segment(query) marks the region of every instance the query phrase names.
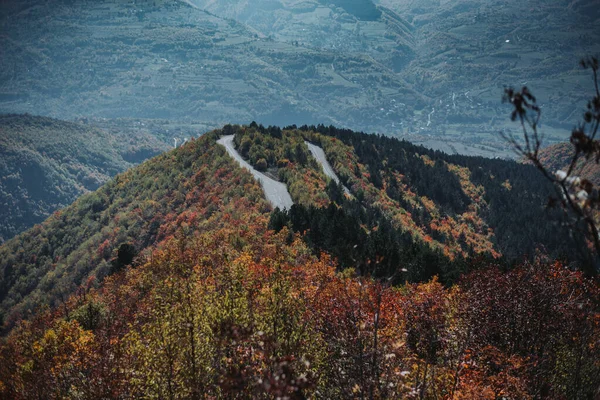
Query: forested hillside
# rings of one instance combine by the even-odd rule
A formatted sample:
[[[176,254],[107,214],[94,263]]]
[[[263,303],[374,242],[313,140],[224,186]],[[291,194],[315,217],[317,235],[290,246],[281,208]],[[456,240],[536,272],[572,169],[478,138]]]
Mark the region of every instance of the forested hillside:
[[[88,126],[42,117],[36,117],[28,115],[0,115],[0,243],[44,220],[54,211],[70,204],[80,195],[97,189],[111,177],[144,160],[165,150],[168,146],[151,135],[139,132],[125,136],[118,133],[111,133]]]
[[[445,288],[436,281],[393,287],[354,275],[351,271],[335,273],[335,263],[325,256],[318,261],[300,241],[287,242],[286,235],[265,230],[265,221],[256,210],[246,209],[254,219],[232,220],[224,227],[189,238],[171,239],[136,266],[114,274],[96,289],[97,281],[91,280],[53,312],[42,312],[33,321],[21,323],[0,346],[0,358],[12,361],[0,363],[0,394],[6,399],[123,397],[164,398],[240,397],[247,398],[391,398],[395,399],[455,397],[465,399],[495,399],[500,394],[508,398],[533,399],[541,397],[583,399],[595,396],[600,371],[598,346],[594,345],[600,332],[597,321],[599,293],[597,284],[558,264],[523,265],[506,274],[492,267],[469,275],[451,288]]]
[[[437,100],[428,131],[440,140],[446,136],[450,151],[459,137],[466,141],[493,136],[501,129],[512,129],[499,100],[503,86],[526,87],[534,89],[539,102],[543,107],[544,132],[547,140],[564,141],[585,106],[591,83],[588,74],[577,66],[579,59],[589,55],[597,55],[600,51],[600,31],[596,29],[600,21],[597,3],[593,0],[564,1],[560,0],[506,0],[502,1],[490,0],[477,1],[459,0],[450,2],[422,0],[377,0],[379,5],[392,9],[411,23],[415,58],[400,73],[407,81],[418,85],[426,95]]]
[[[0,247],[0,288],[5,334],[0,343],[0,398],[190,398],[243,396],[247,398],[462,398],[593,398],[599,389],[600,290],[598,282],[560,261],[549,261],[553,251],[565,251],[566,263],[577,259],[568,250],[574,243],[557,228],[551,236],[543,227],[551,224],[541,202],[550,189],[531,167],[505,161],[449,156],[399,141],[321,126],[283,129],[255,125],[225,126],[129,170]],[[250,162],[287,185],[296,204],[287,212],[272,210],[258,183],[215,142],[222,134],[234,134],[239,150]],[[306,147],[305,139],[322,147],[349,194],[327,178]],[[535,259],[525,260],[524,245],[539,247]]]
[[[279,178],[288,185],[292,198],[297,205],[282,219],[276,222],[277,226],[291,223],[301,232],[307,229],[314,235],[321,234],[323,241],[338,240],[343,247],[334,253],[346,259],[353,253],[364,253],[364,248],[354,252],[349,247],[355,244],[368,247],[366,237],[383,242],[388,246],[406,250],[409,243],[421,243],[443,256],[438,262],[413,262],[417,265],[428,265],[433,271],[411,271],[415,280],[427,279],[445,269],[443,258],[456,261],[473,254],[513,260],[535,256],[539,252],[571,260],[581,260],[579,252],[584,242],[581,237],[573,237],[563,225],[559,212],[544,209],[549,195],[553,194],[552,187],[533,167],[505,161],[461,156],[452,156],[384,136],[369,135],[323,126],[280,130],[275,128],[263,129],[256,127],[239,131],[235,139],[240,152],[249,162]],[[311,158],[303,139],[320,145],[342,181],[352,194],[350,198],[342,195],[341,190],[326,180],[318,164]],[[339,218],[349,217],[350,226],[342,229],[331,229],[338,215],[315,210],[307,211],[311,207],[322,207],[331,201],[341,207]],[[362,225],[368,235],[359,240],[360,232],[349,227]],[[387,260],[392,266],[398,262],[395,256]],[[343,237],[347,232],[353,237]],[[403,253],[395,250],[393,254]]]
[[[101,279],[108,274],[118,259],[118,248],[124,244],[132,244],[137,251],[156,245],[179,230],[197,230],[199,225],[210,227],[210,222],[223,223],[223,219],[207,218],[222,207],[232,208],[234,203],[250,203],[258,208],[261,203],[260,187],[235,166],[215,142],[215,133],[202,138],[174,151],[159,156],[116,177],[96,191],[82,196],[70,206],[56,212],[43,223],[9,241],[0,248],[1,271],[0,296],[3,311],[10,311],[7,322],[12,323],[43,304],[55,306],[60,299],[71,293],[91,276]],[[269,207],[265,205],[260,208],[266,211]]]
[[[557,226],[551,235],[544,227],[552,224],[542,205],[550,189],[531,167],[505,161],[451,156],[392,139],[328,127],[266,128],[253,123],[249,126],[225,126],[121,174],[43,222],[0,246],[0,297],[6,335],[0,345],[0,369],[1,398],[200,397],[244,393],[250,398],[362,397],[383,398],[496,397],[535,398],[540,396],[582,398],[593,396],[600,371],[597,337],[600,294],[597,281],[545,257],[562,256],[573,268],[581,263],[574,250],[579,242]],[[216,141],[223,134],[234,134],[238,150],[253,165],[286,184],[295,203],[289,211],[272,210],[256,180],[238,165]],[[307,147],[306,140],[321,147],[349,194],[325,175]]]
[[[10,324],[43,304],[54,305],[92,275],[100,280],[110,273],[122,244],[131,245],[136,254],[154,246],[182,228],[190,234],[206,223],[206,219],[226,205],[240,201],[254,204],[262,197],[257,184],[234,164],[216,142],[217,135],[234,133],[239,152],[258,168],[286,184],[295,204],[288,213],[276,212],[269,217],[267,203],[259,207],[277,231],[285,227],[300,234],[317,255],[322,250],[336,257],[343,268],[354,267],[363,274],[422,282],[436,275],[449,284],[470,268],[471,256],[477,254],[504,264],[545,254],[581,266],[588,261],[578,253],[585,245],[584,239],[569,234],[557,216],[543,208],[552,187],[531,167],[503,161],[447,155],[397,140],[328,127],[267,128],[253,124],[249,126],[226,126],[118,176],[96,191],[80,198],[72,205],[57,212],[42,224],[0,246],[0,302]],[[328,179],[308,150],[305,139],[321,146],[350,195]],[[406,273],[398,275],[399,268],[407,269]]]
[[[598,54],[600,50],[600,13],[597,0],[257,0],[0,0],[0,400],[212,399],[600,400],[600,174]],[[570,145],[563,142],[592,93],[583,121],[573,131]],[[579,157],[570,165],[573,149]]]

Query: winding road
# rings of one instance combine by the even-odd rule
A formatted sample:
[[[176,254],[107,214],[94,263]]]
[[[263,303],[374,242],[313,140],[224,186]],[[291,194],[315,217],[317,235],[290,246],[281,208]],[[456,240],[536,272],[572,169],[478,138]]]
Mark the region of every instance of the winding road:
[[[327,160],[324,152],[322,148],[311,143],[307,141],[305,142],[313,156],[321,165],[325,174],[330,178],[334,180],[338,184],[340,184],[340,180],[331,166]],[[346,194],[350,195],[350,191],[344,185],[343,188]]]
[[[278,207],[281,209],[290,209],[293,204],[293,202],[285,184],[276,181],[253,168],[249,163],[245,161],[235,149],[233,143],[234,135],[228,135],[220,138],[217,143],[225,147],[229,155],[237,161],[241,166],[249,171],[260,183],[267,199],[271,203],[274,208]]]
[[[220,138],[217,143],[224,146],[229,155],[239,163],[241,167],[245,168],[252,174],[254,178],[260,182],[266,197],[273,207],[278,207],[281,209],[290,209],[293,204],[293,202],[285,184],[275,180],[258,171],[242,158],[235,148],[233,143],[234,135],[228,135]],[[321,164],[325,174],[339,184],[340,180],[327,160],[324,152],[322,148],[305,141],[313,157]],[[350,191],[344,185],[343,190],[350,196]]]
[[[431,112],[428,115],[428,119],[427,126],[430,126],[431,122],[431,117],[435,112],[435,108],[433,107]]]

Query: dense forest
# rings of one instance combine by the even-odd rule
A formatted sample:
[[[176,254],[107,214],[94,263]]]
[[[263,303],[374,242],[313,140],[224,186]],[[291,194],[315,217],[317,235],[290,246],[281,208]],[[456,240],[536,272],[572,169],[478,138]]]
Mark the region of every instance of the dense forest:
[[[478,271],[467,275],[449,289],[437,281],[396,287],[359,276],[352,270],[336,271],[336,263],[328,257],[315,258],[301,240],[288,241],[287,231],[276,234],[266,228],[266,216],[254,205],[246,204],[243,215],[229,219],[227,226],[190,237],[176,236],[131,267],[107,277],[101,285],[92,278],[56,309],[43,311],[30,321],[21,321],[0,346],[0,357],[11,362],[0,363],[0,396],[7,399],[50,398],[294,398],[396,398],[525,399],[548,398],[590,399],[597,394],[600,369],[598,307],[600,296],[597,283],[557,263],[526,263],[507,272],[482,265]]]
[[[210,216],[217,210],[236,200],[261,204],[260,186],[247,184],[253,179],[240,172],[215,142],[213,133],[174,151],[159,156],[118,176],[96,191],[82,196],[70,206],[56,212],[43,223],[17,236],[0,247],[0,298],[2,311],[8,311],[7,320],[10,324],[42,305],[55,306],[60,299],[71,293],[91,276],[101,279],[110,273],[112,262],[122,244],[130,243],[139,251],[158,244],[171,234],[181,229],[196,230],[199,224],[210,227]]]
[[[225,126],[124,172],[43,222],[0,246],[0,294],[3,328],[0,350],[0,364],[0,398],[310,398],[520,398],[593,398],[599,391],[600,288],[597,279],[576,269],[585,268],[584,241],[553,221],[558,217],[545,210],[545,202],[552,189],[530,166],[499,160],[450,156],[397,140],[327,127],[264,127],[253,123],[248,126]],[[216,139],[232,133],[239,152],[253,165],[286,184],[295,204],[288,210],[271,209],[257,181],[231,158]],[[305,142],[321,146],[342,183],[338,184],[327,177]]]
[[[600,400],[600,119],[600,13],[599,0],[101,0],[0,0],[0,400],[190,399],[531,400]]]
[[[533,167],[507,161],[457,155],[453,156],[389,137],[365,134],[323,126],[276,128],[253,124],[247,129],[238,127],[235,140],[242,155],[258,169],[266,170],[287,184],[295,203],[300,206],[322,208],[333,200],[350,218],[350,224],[362,224],[367,230],[391,227],[401,239],[387,241],[390,247],[399,240],[404,243],[401,247],[406,249],[408,243],[427,243],[429,247],[448,256],[444,262],[428,264],[431,272],[417,275],[416,280],[428,279],[442,271],[447,260],[480,254],[510,262],[545,254],[591,268],[583,237],[569,230],[559,212],[545,208],[549,196],[554,195],[553,187]],[[303,139],[321,145],[345,187],[350,188],[351,198],[333,193],[317,162],[311,157]],[[341,214],[333,215],[324,211],[309,212],[296,207],[292,212],[297,216],[311,214],[307,221],[292,223],[302,232],[312,224],[325,227]],[[345,241],[338,237],[355,229],[324,229],[336,238],[324,237],[325,241],[334,240]],[[354,244],[364,244],[364,240],[353,241],[356,237],[346,237]],[[226,132],[235,132],[235,127],[225,127]],[[319,233],[310,234],[324,235],[323,229],[316,229]],[[349,254],[345,249],[335,254]]]
[[[0,114],[0,243],[44,220],[53,212],[70,204],[83,194],[97,189],[115,175],[146,159],[166,150],[167,146],[151,135],[140,132],[133,133],[129,132],[127,136],[75,123],[61,121],[50,118],[25,115]]]
[[[384,188],[391,199],[395,200],[410,213],[422,211],[422,221],[429,224],[433,236],[445,233],[442,227],[431,223],[436,217],[429,207],[416,208],[405,191],[407,187],[419,197],[425,206],[423,197],[430,199],[438,206],[442,220],[451,221],[454,217],[460,223],[460,214],[473,215],[469,211],[474,210],[487,226],[493,229],[491,240],[497,252],[513,259],[524,255],[533,256],[531,250],[544,246],[541,250],[551,256],[574,260],[583,255],[580,244],[584,242],[581,236],[577,237],[563,225],[559,213],[545,208],[549,196],[555,194],[553,186],[533,167],[503,160],[447,154],[411,144],[406,141],[379,135],[368,135],[324,126],[312,127],[301,127],[305,132],[316,132],[337,138],[354,149],[359,163],[368,166],[368,174],[374,186]],[[401,180],[389,178],[401,174]]]

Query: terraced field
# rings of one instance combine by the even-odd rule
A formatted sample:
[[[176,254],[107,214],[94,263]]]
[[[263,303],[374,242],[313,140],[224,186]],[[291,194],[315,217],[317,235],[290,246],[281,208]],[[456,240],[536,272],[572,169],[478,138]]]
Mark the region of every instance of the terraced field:
[[[118,117],[205,121],[213,124],[256,120],[268,124],[332,123],[368,130],[385,127],[389,121],[411,117],[414,108],[424,107],[428,100],[415,91],[398,76],[366,55],[342,54],[271,39],[240,23],[217,17],[180,2],[157,1],[128,4],[115,0],[105,2],[81,1],[68,5],[59,0],[48,1],[29,0],[19,3],[1,4],[2,25],[0,69],[0,111],[39,113],[67,119],[82,116],[114,118]],[[394,97],[412,105],[394,115],[384,115],[380,112]],[[385,84],[386,92],[379,90]]]
[[[517,128],[508,120],[509,109],[500,103],[504,86],[529,86],[537,96],[543,109],[543,128],[549,143],[565,139],[570,128],[577,122],[589,93],[590,75],[578,68],[577,60],[582,56],[600,53],[599,15],[592,0],[575,1],[566,6],[559,0],[521,2],[471,1],[441,2],[386,0],[357,0],[350,2],[315,0],[233,0],[139,1],[130,4],[119,0],[102,1],[27,0],[0,3],[0,111],[48,115],[59,118],[147,118],[200,123],[209,126],[257,121],[266,125],[327,124],[400,137],[452,153],[477,154],[492,157],[511,157],[508,147],[499,137],[498,131]]]

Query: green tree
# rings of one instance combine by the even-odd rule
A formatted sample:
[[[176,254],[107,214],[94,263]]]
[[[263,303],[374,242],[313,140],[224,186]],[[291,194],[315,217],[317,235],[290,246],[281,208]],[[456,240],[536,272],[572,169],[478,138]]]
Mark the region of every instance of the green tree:
[[[256,162],[255,167],[256,169],[260,171],[264,171],[267,169],[268,165],[266,160],[264,159],[266,158],[261,158]]]

